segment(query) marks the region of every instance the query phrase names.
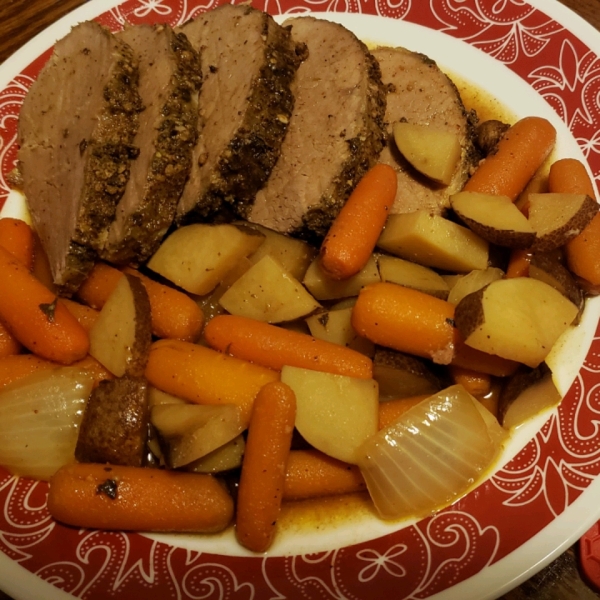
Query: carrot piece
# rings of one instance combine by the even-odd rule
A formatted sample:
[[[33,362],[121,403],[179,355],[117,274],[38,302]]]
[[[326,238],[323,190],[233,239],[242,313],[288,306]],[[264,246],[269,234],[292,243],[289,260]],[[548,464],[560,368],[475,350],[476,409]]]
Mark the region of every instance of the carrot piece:
[[[199,305],[186,294],[180,291],[157,282],[145,276],[135,269],[125,268],[124,271],[141,279],[148,293],[151,310],[152,330],[154,335],[161,338],[178,339],[185,341],[196,341],[200,335],[204,322],[204,314]],[[95,309],[101,309],[123,275],[123,272],[104,263],[97,263],[79,289],[77,295],[82,302]]]
[[[378,344],[411,354],[428,358],[440,364],[449,364],[453,356],[454,332],[454,305],[425,293],[393,283],[384,282],[370,285],[362,289],[352,312],[352,324],[357,333]]]
[[[527,277],[529,274],[529,268],[532,256],[531,252],[525,249],[515,249],[511,251],[505,276],[506,278],[523,277]]]
[[[315,449],[307,450],[292,450],[288,455],[283,493],[284,500],[298,500],[366,491],[366,484],[358,467],[330,457]]]
[[[245,317],[230,315],[219,315],[210,320],[205,327],[204,337],[211,347],[234,356],[278,371],[285,365],[293,366],[358,378],[368,379],[372,378],[372,362],[370,358],[347,347],[324,341],[303,333],[286,329]]]
[[[224,487],[210,475],[179,472],[149,468],[83,463],[76,463],[60,468],[51,479],[48,497],[48,510],[56,520],[79,527],[114,530],[188,532],[211,533],[221,531],[231,522],[233,514],[233,501]]]
[[[283,382],[273,382],[267,384],[260,390],[255,399],[249,425],[238,491],[236,515],[236,536],[241,545],[255,552],[264,552],[271,546],[276,530],[276,523],[279,516],[286,473],[286,464],[290,449],[296,414],[296,399],[293,390]]]
[[[394,423],[407,411],[429,397],[429,394],[415,396],[395,399],[379,403],[379,429],[383,429],[388,426]]]
[[[2,320],[0,320],[0,358],[12,355],[15,355],[20,353],[22,349],[22,345],[9,330]]]
[[[456,365],[449,365],[449,373],[454,383],[462,386],[472,395],[478,398],[486,395],[490,393],[492,385],[491,375]]]
[[[279,372],[233,357],[203,346],[177,340],[159,340],[152,345],[146,368],[146,377],[151,384],[163,391],[186,400],[200,404],[234,404],[240,409],[242,420],[249,422],[253,402],[260,388],[267,383],[279,380]]]
[[[19,354],[0,358],[0,389],[33,373],[43,370],[51,370],[61,366],[57,363],[41,358],[33,354]],[[94,358],[89,355],[84,358],[69,365],[86,371],[92,375],[96,384],[105,379],[111,379],[115,377],[107,370]]]
[[[30,271],[33,267],[35,242],[32,228],[24,221],[15,218],[2,218],[0,221],[0,244],[16,258],[22,262]]]
[[[525,117],[517,122],[508,129],[498,144],[495,152],[484,159],[464,186],[462,190],[508,196],[515,201],[535,173],[542,165],[554,147],[557,132],[550,122],[543,118],[537,117]]]
[[[169,338],[192,342],[198,340],[204,325],[204,313],[200,306],[186,294],[169,286],[159,283],[144,275],[135,269],[125,268],[125,272],[140,278],[148,293],[151,309],[154,335],[161,338]]]
[[[455,352],[452,361],[453,365],[499,377],[505,377],[514,374],[518,368],[520,363],[499,356],[486,353],[466,345],[456,330],[455,341]]]
[[[6,250],[0,246],[0,305],[0,316],[11,332],[21,344],[39,356],[63,364],[69,364],[86,356],[89,348],[89,338],[87,333],[62,303],[57,302],[57,297],[32,275],[26,267]]]
[[[81,285],[77,291],[77,297],[84,303],[94,309],[101,310],[123,275],[120,270],[104,263],[96,263],[88,276]]]
[[[568,267],[574,273],[594,286],[600,286],[600,213],[598,213],[583,231],[577,236],[566,244],[565,248]],[[595,199],[595,192],[593,184],[583,163],[575,159],[561,159],[551,165],[548,182],[550,192],[586,194]]]
[[[388,165],[380,163],[371,168],[358,183],[332,224],[322,244],[320,251],[321,266],[326,274],[337,280],[346,279],[358,273],[366,264],[369,259],[384,226],[390,209],[395,199],[397,186],[397,175],[395,170]]]
[[[99,315],[99,311],[81,303],[66,298],[62,298],[58,301],[65,305],[69,311],[77,320],[88,333],[91,329]]]

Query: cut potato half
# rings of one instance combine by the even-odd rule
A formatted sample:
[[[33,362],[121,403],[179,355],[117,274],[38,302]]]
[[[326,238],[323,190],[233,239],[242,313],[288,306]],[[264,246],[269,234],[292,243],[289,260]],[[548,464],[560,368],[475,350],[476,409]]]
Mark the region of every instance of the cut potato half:
[[[320,305],[298,280],[293,277],[282,267],[280,263],[269,255],[265,255],[224,292],[219,301],[220,305],[231,314],[250,318],[271,323],[279,323],[293,320],[304,317],[314,312]]]
[[[237,407],[231,404],[215,405],[183,404],[163,404],[152,407],[150,415],[151,422],[158,431],[165,444],[165,456],[170,467],[175,468],[187,465],[205,456],[234,439],[244,430],[245,424]]]
[[[488,267],[487,269],[471,271],[456,281],[449,293],[447,300],[452,304],[456,305],[466,296],[481,289],[490,283],[504,277],[504,273],[501,269],[494,267]]]
[[[577,316],[579,309],[562,294],[549,285],[541,281],[527,277],[496,280],[484,288],[463,298],[455,308],[455,323],[466,344],[478,350],[522,363],[531,367],[537,367],[545,358],[558,338],[567,330]]]
[[[281,372],[281,381],[291,387],[295,394],[297,403],[296,428],[308,443],[329,456],[353,464],[357,462],[357,450],[365,441],[377,432],[378,424],[378,387],[374,380],[353,378],[345,376],[294,367],[284,366]]]
[[[457,215],[470,229],[489,242],[501,246],[512,248],[529,248],[535,240],[536,234],[532,226],[525,215],[518,209],[508,196],[502,196],[473,192],[460,192],[451,196],[450,200],[452,208]]]
[[[436,182],[446,185],[450,184],[458,163],[461,157],[461,146],[459,136],[453,132],[438,129],[430,125],[404,122],[398,122],[393,125],[393,134],[397,148],[411,165],[422,174]]]
[[[447,283],[440,275],[430,268],[396,257],[381,255],[378,260],[378,264],[381,278],[382,281],[394,283],[415,289],[445,300],[449,292],[449,287]]]
[[[552,193],[532,193],[528,195],[529,205],[529,220],[538,237],[533,246],[533,250],[540,252],[548,252],[562,246],[575,237],[589,224],[598,211],[599,206],[595,200],[589,196],[582,194]]]
[[[165,239],[147,264],[148,268],[185,290],[196,295],[205,295],[212,291],[224,277],[240,260],[256,251],[265,239],[264,235],[253,229],[227,224],[212,225],[208,224],[192,224],[178,229]]]
[[[118,378],[127,375],[133,377],[141,377],[144,373],[152,339],[150,308],[150,304],[146,288],[139,278],[126,273],[120,280],[101,310],[99,315],[90,331],[90,354]]]
[[[389,215],[384,231],[377,242],[378,247],[392,254],[421,265],[451,271],[466,272],[476,269],[484,269],[488,266],[489,244],[469,229],[437,215],[433,215],[426,211],[417,211],[412,213]]]
[[[313,296],[318,300],[334,300],[357,296],[360,290],[367,285],[380,281],[380,276],[375,257],[372,255],[363,269],[355,275],[347,279],[341,281],[335,280],[328,276],[323,270],[318,257],[312,262],[307,271],[303,280],[303,283]]]

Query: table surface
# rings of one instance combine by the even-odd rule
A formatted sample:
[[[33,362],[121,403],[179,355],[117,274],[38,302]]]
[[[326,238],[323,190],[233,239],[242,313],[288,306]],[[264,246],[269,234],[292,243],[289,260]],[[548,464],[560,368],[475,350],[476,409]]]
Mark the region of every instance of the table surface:
[[[84,3],[85,0],[3,0],[0,9],[0,62],[2,62],[29,39],[66,13]],[[576,544],[560,556],[544,569],[514,590],[503,596],[501,600],[592,600],[600,597],[583,581],[578,566],[578,552]],[[600,30],[600,0],[559,0],[570,8]],[[0,600],[11,600],[7,596],[0,591]]]

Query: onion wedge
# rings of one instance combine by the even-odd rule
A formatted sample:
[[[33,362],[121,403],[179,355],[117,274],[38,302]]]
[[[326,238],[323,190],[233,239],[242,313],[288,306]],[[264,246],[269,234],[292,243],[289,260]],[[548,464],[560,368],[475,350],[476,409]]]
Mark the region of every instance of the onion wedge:
[[[28,376],[5,387],[0,394],[0,463],[13,474],[47,480],[63,465],[75,461],[74,452],[84,408],[93,386],[94,380],[88,373],[75,367],[60,367],[51,371],[46,370]]]
[[[490,469],[502,446],[506,433],[493,416],[459,384],[445,389],[411,408],[395,423],[380,431],[362,445],[358,453],[358,463],[378,513],[383,519],[397,519],[426,516],[452,503],[465,493]]]

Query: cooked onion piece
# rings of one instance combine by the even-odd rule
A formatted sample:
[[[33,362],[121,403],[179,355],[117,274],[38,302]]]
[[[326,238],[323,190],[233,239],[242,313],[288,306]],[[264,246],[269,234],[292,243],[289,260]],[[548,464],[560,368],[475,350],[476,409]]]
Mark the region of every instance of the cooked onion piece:
[[[492,465],[500,450],[506,434],[495,419],[487,418],[475,399],[461,386],[454,385],[425,400],[409,410],[394,424],[382,430],[363,444],[358,453],[358,463],[376,508],[382,518],[393,519],[425,516],[453,502],[466,492]]]
[[[64,367],[49,371],[45,370],[31,375],[5,388],[0,394],[0,463],[14,474],[46,480],[62,465],[75,461],[74,454],[78,431],[85,405],[93,386],[93,379],[88,373],[73,367]]]

